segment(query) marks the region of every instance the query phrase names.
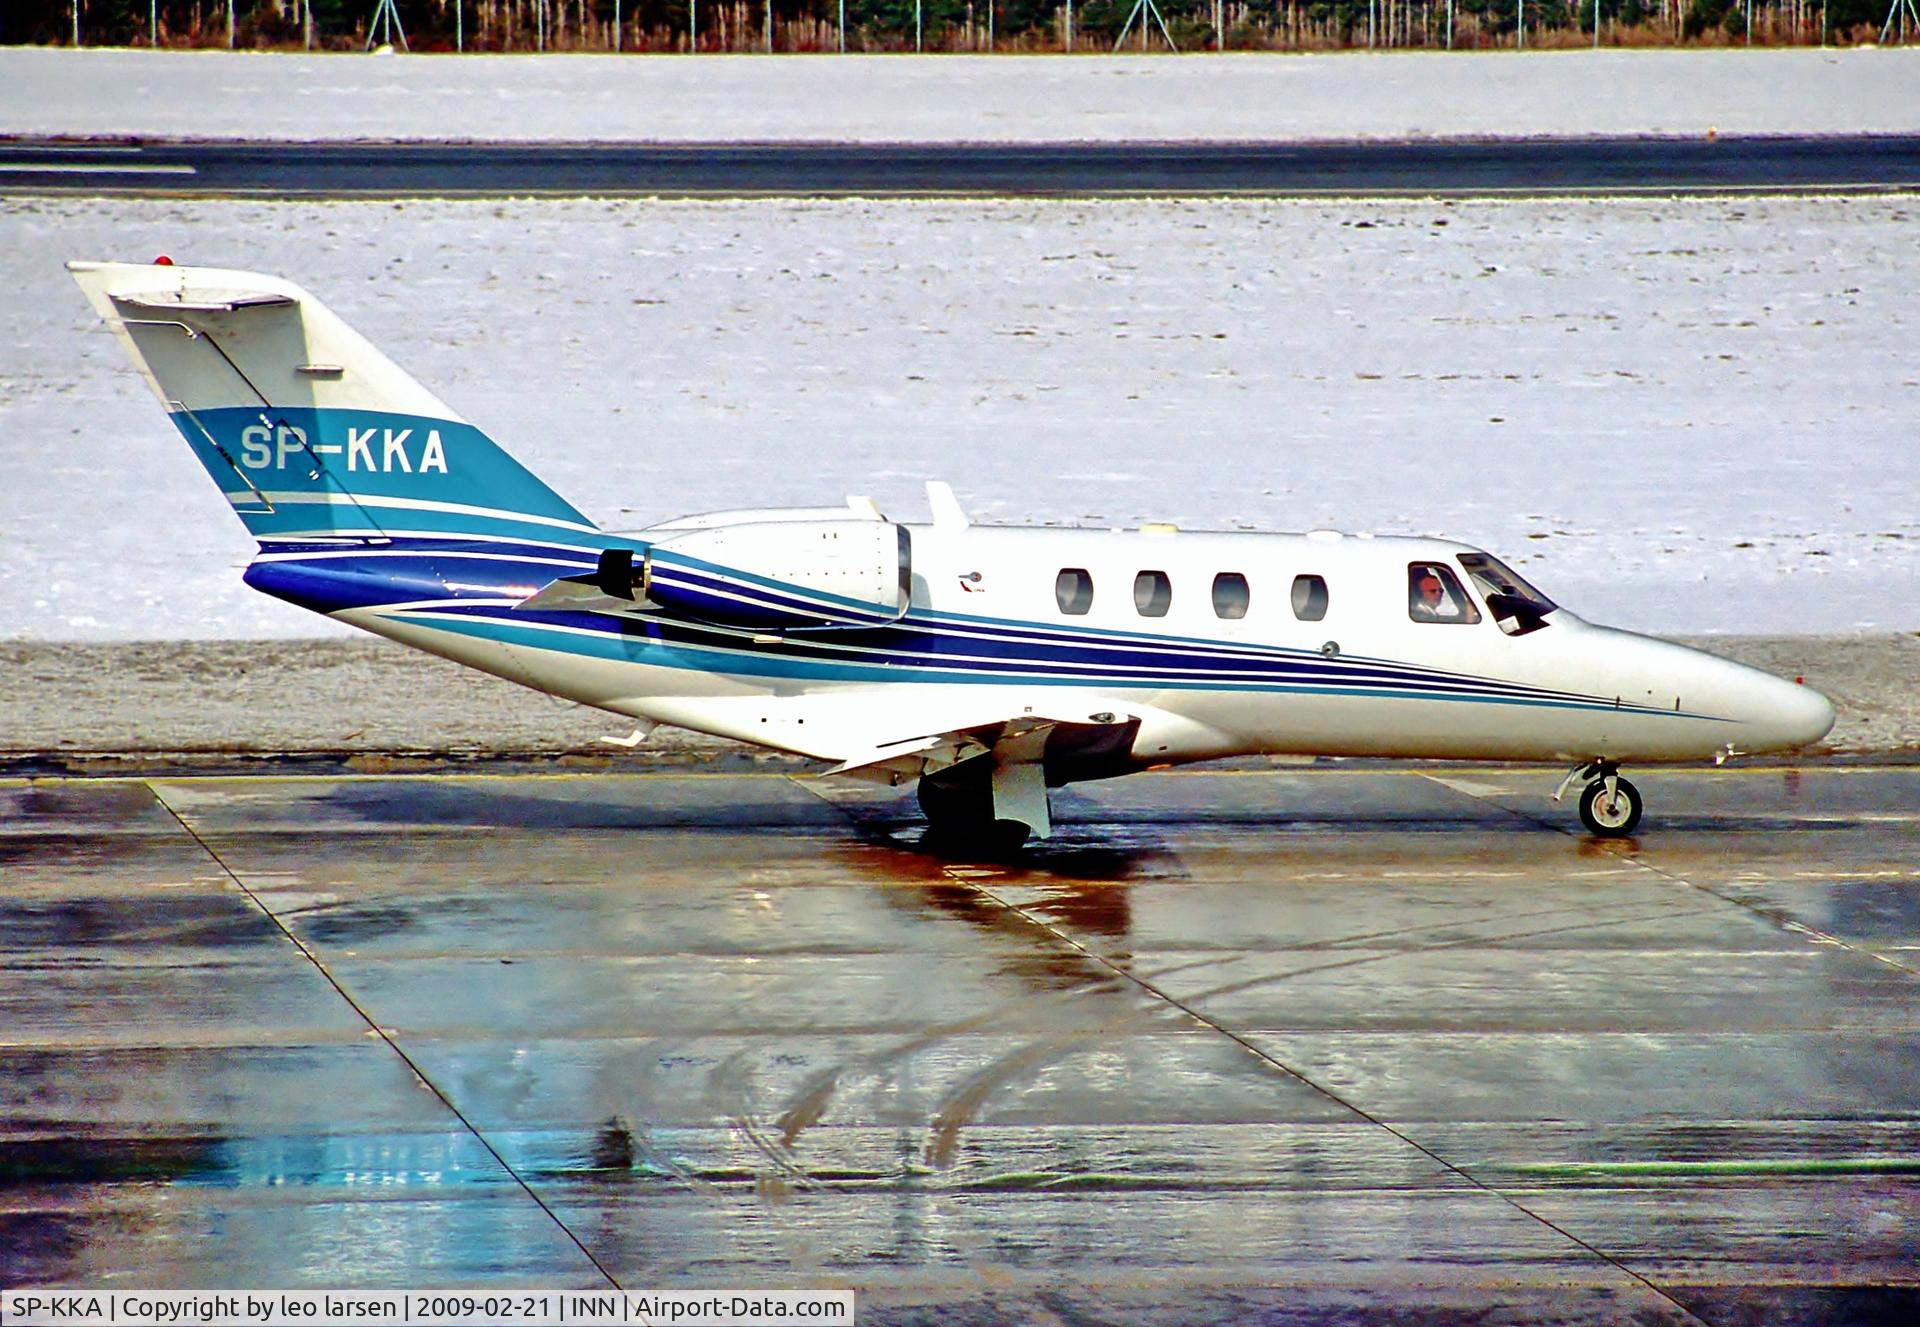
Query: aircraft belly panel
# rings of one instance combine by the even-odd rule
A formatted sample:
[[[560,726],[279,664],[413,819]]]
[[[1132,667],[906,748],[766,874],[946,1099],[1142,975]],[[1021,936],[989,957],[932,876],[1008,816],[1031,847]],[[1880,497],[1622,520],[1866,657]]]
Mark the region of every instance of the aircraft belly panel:
[[[1696,715],[1610,708],[1600,701],[1585,705],[1544,704],[1523,699],[1259,693],[1156,693],[1155,704],[1221,736],[1226,755],[1238,751],[1356,756],[1556,760],[1622,753],[1637,759],[1680,759],[1708,756],[1728,739],[1725,723]],[[1146,758],[1166,760],[1207,758],[1206,754],[1185,755],[1177,745],[1168,752],[1141,751]]]

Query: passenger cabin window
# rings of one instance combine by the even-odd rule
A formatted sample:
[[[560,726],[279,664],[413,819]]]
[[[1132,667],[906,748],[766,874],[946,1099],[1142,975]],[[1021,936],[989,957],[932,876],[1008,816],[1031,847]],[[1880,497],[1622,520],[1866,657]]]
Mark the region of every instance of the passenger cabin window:
[[[1558,609],[1556,604],[1497,559],[1482,553],[1459,554],[1458,561],[1481,593],[1489,613],[1502,631],[1510,635],[1525,634],[1547,625],[1545,617]]]
[[[1056,598],[1060,611],[1067,615],[1086,615],[1092,606],[1094,586],[1091,576],[1087,570],[1078,568],[1069,568],[1060,570],[1056,579]]]
[[[1303,621],[1319,621],[1325,618],[1329,601],[1328,589],[1325,580],[1317,575],[1303,574],[1295,577],[1292,584],[1291,597],[1292,609],[1297,619]]]
[[[1480,619],[1478,610],[1467,596],[1450,568],[1446,564],[1435,562],[1417,562],[1408,565],[1409,615],[1415,622],[1458,624],[1476,624]]]
[[[1134,584],[1134,598],[1137,610],[1143,617],[1164,617],[1170,609],[1172,593],[1170,581],[1166,573],[1158,570],[1148,570],[1137,573]]]
[[[1238,573],[1219,573],[1214,578],[1212,588],[1212,602],[1217,618],[1233,620],[1245,618],[1250,602],[1250,588],[1245,576]]]

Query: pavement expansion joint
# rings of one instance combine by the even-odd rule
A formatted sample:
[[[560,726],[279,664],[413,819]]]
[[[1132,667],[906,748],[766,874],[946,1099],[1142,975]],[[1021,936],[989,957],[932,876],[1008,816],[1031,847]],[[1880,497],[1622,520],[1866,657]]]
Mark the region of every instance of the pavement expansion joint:
[[[1693,890],[1758,917],[1776,929],[1803,937],[1812,943],[1835,947],[1900,971],[1911,977],[1920,978],[1920,968],[1871,947],[1851,942],[1831,932],[1810,926],[1777,910],[1738,897],[1695,880],[1649,859],[1630,838],[1607,845],[1621,847],[1618,856],[1631,866],[1674,885]],[[1573,827],[1531,811],[1495,800],[1492,791],[1481,792],[1459,780],[1428,774],[1424,777],[1456,792],[1573,838],[1582,837]],[[1820,823],[1817,819],[1801,823]]]
[[[955,877],[957,881],[1052,937],[1057,942],[1073,950],[1174,1009],[1198,1025],[1228,1039],[1250,1055],[1408,1147],[1475,1190],[1500,1201],[1650,1291],[1690,1321],[1704,1320],[1647,1276],[1548,1217],[1443,1156],[1398,1127],[1347,1098],[1150,980],[1124,967],[1059,928],[1056,924],[1006,899],[975,879]]]
[[[1370,1321],[1425,1322],[1492,1311],[1565,1321],[1822,1321],[1850,1305],[1909,1302],[1917,1163],[1915,999],[1920,917],[1910,820],[1920,767],[1675,771],[1652,776],[1656,816],[1637,843],[1570,834],[1542,769],[1427,764],[1197,771],[1091,785],[1062,795],[1057,837],[1005,860],[940,851],[899,789],[824,803],[785,776],[607,775],[599,778],[55,779],[0,785],[0,1068],[34,1087],[0,1115],[0,1261],[45,1285],[142,1270],[184,1285],[247,1267],[268,1283],[335,1274],[394,1284],[758,1284],[779,1276],[856,1287],[865,1320],[1026,1321],[1042,1298],[1066,1320],[1216,1321],[1371,1304]]]
[[[1911,977],[1920,978],[1920,969],[1877,949],[1849,941],[1831,932],[1807,925],[1778,911],[1728,894],[1711,886],[1690,879],[1658,864],[1637,856],[1630,860],[1642,869],[1671,882],[1697,891],[1746,911],[1787,933],[1801,935],[1812,943],[1835,947],[1893,968]]]
[[[284,939],[310,964],[362,1022],[403,1062],[408,1070],[466,1130],[611,1286],[620,1291],[625,1288],[577,1235],[442,1088],[429,1077],[419,1063],[400,1046],[392,1030],[382,1026],[348,990],[313,948],[304,942],[266,902],[246,883],[157,787],[149,783],[148,790],[156,802]]]

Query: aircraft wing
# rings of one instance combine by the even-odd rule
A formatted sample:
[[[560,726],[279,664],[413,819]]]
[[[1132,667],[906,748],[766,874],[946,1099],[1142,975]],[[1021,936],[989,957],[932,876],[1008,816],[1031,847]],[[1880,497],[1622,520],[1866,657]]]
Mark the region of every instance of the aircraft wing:
[[[903,766],[915,766],[915,772],[932,762],[947,766],[971,755],[983,754],[990,748],[961,733],[927,735],[884,744],[854,753],[828,768],[815,772],[816,778],[844,774],[863,775],[870,771],[889,774],[900,772]],[[883,772],[875,767],[885,767]]]
[[[815,776],[846,775],[894,785],[992,752],[1002,763],[1037,763],[1042,757],[1051,732],[1062,727],[1085,736],[1087,742],[1111,741],[1139,722],[1123,703],[1077,694],[1045,698],[1037,705],[1001,698],[984,704],[964,703],[941,716],[925,716],[942,725],[939,730],[871,743],[848,753]]]
[[[1114,773],[1126,768],[1142,719],[1117,703],[1103,704],[1079,694],[1052,698],[1066,703],[1027,704],[1022,701],[978,722],[964,722],[942,731],[878,743],[846,755],[818,775],[844,775],[893,786],[937,773],[965,761],[982,757],[994,816],[1023,823],[1038,838],[1050,837],[1052,829],[1046,789],[1048,769],[1058,761],[1063,767]]]

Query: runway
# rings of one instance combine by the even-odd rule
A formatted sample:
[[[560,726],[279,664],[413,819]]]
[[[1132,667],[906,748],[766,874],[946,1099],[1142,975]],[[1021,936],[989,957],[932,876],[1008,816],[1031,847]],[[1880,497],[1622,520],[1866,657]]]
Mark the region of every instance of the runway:
[[[855,1286],[863,1321],[1243,1321],[1264,1312],[1346,1313],[1348,1321],[1441,1321],[1499,1306],[1529,1321],[1868,1321],[1920,1305],[1920,857],[1920,767],[1636,771],[1653,807],[1643,838],[1615,844],[1579,838],[1543,770],[1319,766],[1150,775],[1061,793],[1062,836],[1014,863],[946,860],[924,849],[906,803],[768,774],[14,780],[0,786],[0,1282],[166,1286]]]
[[[1336,143],[742,144],[268,143],[264,142],[0,140],[0,194],[79,192],[104,195],[358,197],[554,195],[696,197],[811,196],[1504,196],[1871,191],[1905,191],[1920,187],[1920,135],[1804,137],[1521,139]]]

